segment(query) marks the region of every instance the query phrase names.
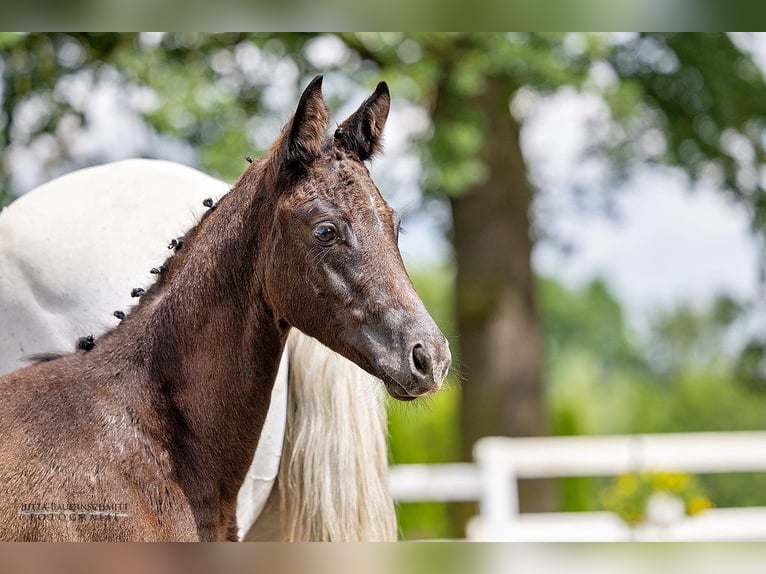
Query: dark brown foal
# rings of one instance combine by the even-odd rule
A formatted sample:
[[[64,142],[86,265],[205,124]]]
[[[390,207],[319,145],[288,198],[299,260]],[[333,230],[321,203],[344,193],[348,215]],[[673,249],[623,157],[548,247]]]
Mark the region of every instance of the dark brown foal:
[[[393,397],[406,401],[439,389],[451,361],[447,342],[424,308],[407,275],[397,247],[397,218],[375,187],[364,164],[378,150],[391,99],[384,83],[331,135],[326,135],[328,116],[318,77],[305,89],[294,116],[266,156],[252,163],[234,186],[183,239],[158,274],[159,278],[117,328],[72,354],[11,373],[0,380],[0,538],[8,540],[216,540],[235,538],[235,502],[262,428],[285,339],[291,326],[302,330],[380,378]]]

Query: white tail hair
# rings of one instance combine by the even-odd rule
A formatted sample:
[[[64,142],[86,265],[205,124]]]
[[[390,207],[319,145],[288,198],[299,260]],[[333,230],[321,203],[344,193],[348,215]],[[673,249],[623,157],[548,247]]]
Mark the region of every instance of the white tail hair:
[[[287,426],[284,447],[277,484],[279,489],[282,539],[290,541],[395,541],[397,537],[396,515],[388,483],[387,420],[381,384],[354,364],[323,346],[313,338],[294,332],[288,339],[290,357]]]

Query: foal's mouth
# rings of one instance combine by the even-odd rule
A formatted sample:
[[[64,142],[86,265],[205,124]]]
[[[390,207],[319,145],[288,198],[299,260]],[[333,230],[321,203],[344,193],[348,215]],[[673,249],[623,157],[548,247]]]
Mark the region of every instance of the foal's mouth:
[[[388,393],[397,400],[406,402],[415,400],[418,396],[413,396],[408,393],[401,384],[400,384],[386,375],[387,379],[382,379],[386,387]]]
[[[385,386],[387,393],[398,401],[405,401],[403,402],[413,401],[418,398],[417,395],[414,396],[407,392],[403,385],[393,377],[380,365],[371,361],[365,357],[361,357],[365,365],[364,370],[382,381]]]
[[[407,402],[415,400],[419,396],[413,396],[406,390],[404,386],[391,376],[382,366],[373,363],[366,359],[364,360],[367,363],[368,371],[383,382],[389,395],[395,399],[400,401]]]

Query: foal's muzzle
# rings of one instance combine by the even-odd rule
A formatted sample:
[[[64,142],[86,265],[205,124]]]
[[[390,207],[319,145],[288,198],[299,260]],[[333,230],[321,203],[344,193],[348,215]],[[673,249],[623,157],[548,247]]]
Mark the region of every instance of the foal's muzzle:
[[[439,332],[423,340],[410,345],[403,345],[407,350],[406,359],[400,361],[398,368],[392,364],[380,364],[383,374],[382,378],[390,395],[398,400],[407,401],[438,391],[441,387],[451,364],[451,355],[446,338]]]

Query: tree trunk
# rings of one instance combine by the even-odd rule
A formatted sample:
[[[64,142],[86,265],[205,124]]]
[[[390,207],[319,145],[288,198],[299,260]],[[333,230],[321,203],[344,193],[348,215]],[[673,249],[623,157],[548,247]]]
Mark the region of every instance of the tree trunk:
[[[531,261],[532,244],[529,215],[532,196],[520,147],[518,125],[509,112],[509,91],[498,82],[488,78],[486,89],[471,104],[484,112],[486,122],[484,143],[480,155],[488,171],[487,181],[473,186],[465,193],[451,199],[457,269],[457,317],[460,336],[459,344],[463,379],[462,428],[464,455],[470,460],[472,446],[478,438],[489,435],[528,436],[545,434],[542,375],[542,346],[539,320],[535,302],[535,287]],[[523,511],[551,509],[551,489],[547,483],[536,481],[520,484],[520,503]]]

